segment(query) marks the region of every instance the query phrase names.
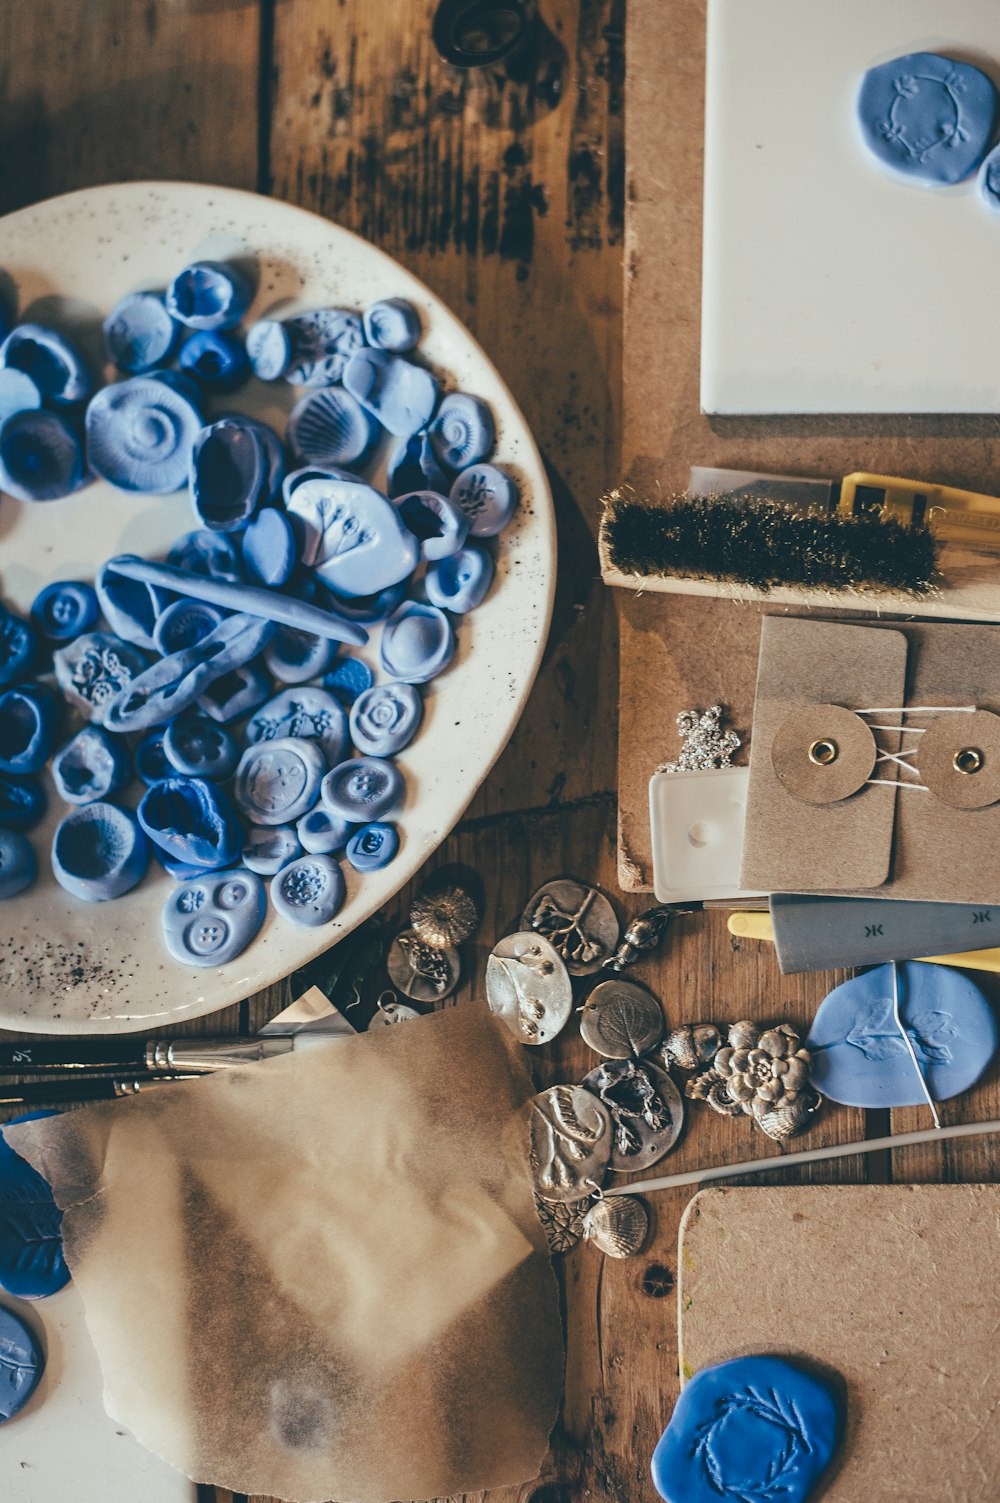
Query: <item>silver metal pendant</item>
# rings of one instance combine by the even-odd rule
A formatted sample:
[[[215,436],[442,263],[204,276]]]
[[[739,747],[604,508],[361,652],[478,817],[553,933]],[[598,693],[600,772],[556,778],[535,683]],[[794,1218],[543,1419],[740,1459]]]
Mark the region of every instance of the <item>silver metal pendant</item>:
[[[398,1002],[379,1003],[375,1013],[369,1023],[369,1029],[378,1026],[386,1026],[418,1018],[422,1015],[415,1009]]]
[[[710,1023],[681,1024],[670,1032],[662,1046],[662,1054],[665,1065],[675,1064],[679,1068],[688,1072],[709,1064],[722,1045],[721,1035],[716,1025]]]
[[[551,942],[572,975],[588,974],[598,969],[618,944],[620,926],[610,902],[599,890],[572,878],[559,878],[546,883],[536,891],[524,909],[520,928],[542,934]]]
[[[579,1201],[603,1182],[612,1151],[612,1118],[603,1103],[580,1085],[560,1085],[551,1087],[535,1096],[530,1103],[530,1164],[535,1192],[544,1200],[567,1202]]]
[[[546,1044],[562,1030],[572,1013],[572,984],[567,970],[556,950],[541,935],[528,931],[506,936],[497,943],[487,960],[486,989],[489,1007],[521,1043],[531,1045]]]
[[[616,950],[603,961],[603,968],[616,972],[621,972],[636,962],[641,955],[656,948],[663,939],[671,919],[681,912],[690,912],[689,908],[674,907],[659,905],[646,911],[629,922]]]
[[[589,995],[581,1015],[580,1027],[582,1039],[596,1052],[611,1059],[626,1059],[645,1054],[657,1044],[663,1036],[664,1020],[661,1004],[651,992],[630,980],[610,979],[598,984]]]
[[[436,881],[432,878],[413,900],[410,910],[410,923],[413,930],[421,940],[437,948],[455,947],[469,939],[479,927],[480,917],[478,906],[469,892],[457,883]]]
[[[605,1255],[622,1259],[634,1256],[641,1250],[649,1231],[649,1214],[644,1202],[636,1196],[614,1196],[600,1199],[590,1207],[583,1219],[583,1237]]]
[[[550,1253],[559,1254],[570,1251],[580,1240],[584,1234],[584,1221],[591,1204],[590,1199],[568,1202],[545,1201],[536,1192],[534,1199],[536,1212],[546,1237]]]
[[[674,1146],[683,1127],[684,1109],[682,1098],[670,1075],[649,1060],[614,1059],[606,1061],[584,1077],[583,1086],[599,1098],[609,1113],[613,1124],[613,1142],[610,1164],[613,1169],[621,1171],[645,1170],[666,1156]]]
[[[419,937],[412,929],[405,929],[395,936],[386,958],[386,967],[393,986],[407,997],[420,1002],[433,1002],[448,996],[458,984],[460,973],[460,957],[453,947],[440,948],[430,945]]]

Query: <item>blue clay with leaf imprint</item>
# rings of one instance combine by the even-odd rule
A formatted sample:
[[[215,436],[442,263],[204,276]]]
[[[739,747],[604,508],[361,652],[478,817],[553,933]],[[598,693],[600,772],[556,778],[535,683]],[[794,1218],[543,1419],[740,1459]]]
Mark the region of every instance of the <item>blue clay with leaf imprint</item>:
[[[0,1287],[14,1297],[27,1300],[41,1299],[55,1293],[69,1282],[70,1276],[64,1257],[62,1238],[62,1214],[45,1179],[9,1145],[4,1134],[0,1131]],[[47,1109],[13,1117],[5,1126],[47,1118],[58,1114]]]
[[[345,481],[334,475],[308,478],[295,487],[285,504],[302,538],[301,562],[314,569],[322,583],[345,600],[376,594],[401,582],[413,572],[419,560],[419,545],[403,521],[396,507],[373,487],[353,477]]]
[[[22,832],[32,828],[43,818],[47,805],[45,792],[41,783],[34,777],[16,777],[0,774],[0,828]]]
[[[433,415],[437,401],[438,383],[431,373],[424,368],[391,353],[376,349],[362,349],[352,354],[343,371],[344,386],[389,432],[399,437],[409,437],[427,426]]]
[[[159,294],[151,292],[138,292],[122,298],[105,320],[103,326],[105,348],[109,359],[121,370],[130,374],[144,373],[169,362],[182,330],[167,311],[164,298]]]
[[[238,268],[231,264],[205,260],[190,264],[177,274],[168,288],[165,301],[168,312],[177,321],[193,329],[208,330],[234,327],[239,323],[252,298],[252,289],[248,280]]]
[[[363,314],[364,335],[369,345],[394,353],[403,353],[415,347],[419,341],[421,330],[420,316],[412,303],[402,297],[381,300],[369,306]]]
[[[283,868],[271,881],[270,892],[273,905],[278,915],[300,926],[314,927],[330,922],[342,906],[346,893],[346,885],[339,865],[330,855],[306,855],[300,857]]]
[[[116,899],[135,886],[142,878],[148,865],[149,843],[135,816],[131,812],[104,801],[97,801],[73,810],[58,824],[53,838],[51,862],[53,875],[62,887],[74,897],[93,902]]]
[[[298,841],[305,852],[312,854],[331,854],[345,847],[356,828],[355,824],[334,814],[323,806],[317,806],[298,819],[295,829]]]
[[[349,720],[351,740],[358,751],[365,755],[384,757],[395,755],[411,741],[419,729],[423,716],[423,702],[421,694],[411,683],[395,682],[369,688],[356,699],[351,708]]]
[[[79,489],[86,477],[83,448],[77,434],[67,421],[57,413],[42,409],[15,413],[0,423],[0,487],[16,498],[26,502],[44,502],[61,499]]]
[[[380,425],[347,390],[340,385],[312,391],[294,407],[288,418],[287,439],[298,462],[304,466],[354,466],[362,462],[380,432]]]
[[[440,463],[452,471],[458,471],[486,458],[493,450],[496,438],[495,426],[490,408],[480,399],[464,393],[454,393],[444,397],[428,431],[430,443]]]
[[[454,632],[448,617],[435,606],[410,601],[403,604],[387,621],[383,631],[380,649],[382,666],[392,677],[412,684],[428,682],[446,668],[454,655],[455,645]]]
[[[100,614],[96,590],[89,583],[81,581],[59,581],[44,587],[35,598],[31,607],[31,620],[48,642],[67,642],[90,630],[97,622]]]
[[[245,749],[237,768],[234,786],[234,797],[241,812],[251,823],[263,825],[292,824],[311,809],[318,799],[327,761],[317,740],[280,737],[266,740]]]
[[[87,725],[57,751],[52,761],[51,772],[59,796],[68,804],[83,804],[107,799],[127,783],[130,775],[130,760],[128,750],[121,738],[113,737],[98,725]]]
[[[272,689],[271,680],[264,670],[253,661],[230,670],[212,682],[196,701],[198,707],[217,722],[227,724],[252,712],[266,700]]]
[[[349,310],[326,308],[294,316],[283,322],[291,344],[290,361],[284,373],[285,379],[291,383],[319,387],[331,385],[341,380],[348,358],[364,345],[364,330],[360,316]]]
[[[37,867],[33,847],[25,835],[19,831],[0,829],[0,901],[13,897],[28,887],[34,879]],[[3,1226],[0,1220],[0,1246],[2,1246]],[[4,1195],[0,1187],[0,1205]],[[4,1286],[0,1276],[0,1287]]]
[[[163,751],[172,775],[199,777],[215,782],[225,781],[235,769],[240,753],[236,739],[223,726],[203,714],[187,712],[171,721],[163,730]]]
[[[321,795],[323,803],[334,814],[357,824],[366,824],[381,819],[401,804],[404,792],[403,776],[395,764],[383,759],[364,756],[342,762],[328,773],[322,782]]]
[[[54,746],[60,706],[55,696],[44,686],[35,684],[13,687],[0,693],[0,772],[16,776],[30,775],[39,772],[48,760]]]
[[[973,66],[936,53],[914,53],[874,66],[863,77],[857,100],[857,119],[865,147],[881,164],[908,178],[934,185],[958,183],[977,169],[992,140],[997,111],[997,94],[988,76]]]
[[[244,582],[245,578],[238,543],[224,534],[200,528],[182,535],[173,545],[167,555],[167,564],[195,575],[235,583]]]
[[[89,403],[86,416],[87,461],[93,472],[122,491],[167,495],[181,489],[187,482],[193,448],[204,422],[199,404],[182,389],[155,376],[138,376],[102,388]]]
[[[424,586],[428,601],[439,608],[462,615],[475,608],[487,594],[494,576],[494,565],[492,557],[485,548],[474,542],[468,542],[457,553],[431,565],[426,572]]]
[[[29,376],[45,400],[61,405],[71,405],[86,399],[93,389],[93,378],[82,356],[73,343],[52,329],[32,322],[16,325],[0,345],[0,366],[20,371]]]
[[[317,740],[329,766],[339,761],[348,743],[348,717],[340,702],[327,690],[309,685],[299,685],[282,690],[255,711],[248,721],[244,733],[247,744],[251,746],[274,740],[294,739]]]
[[[216,785],[203,779],[174,776],[150,786],[141,800],[137,813],[139,822],[149,839],[175,861],[212,869],[230,866],[238,859],[242,846],[242,830],[235,810],[226,794]]]
[[[12,368],[0,367],[0,423],[16,413],[28,410],[37,410],[42,404],[42,396],[37,386],[27,374]]]
[[[272,588],[280,588],[287,584],[293,573],[298,560],[298,550],[293,528],[286,514],[276,507],[268,506],[258,511],[241,536],[242,557],[247,579],[252,583]]]
[[[467,516],[471,536],[479,538],[496,536],[511,522],[518,503],[518,490],[512,477],[494,465],[479,463],[466,468],[456,477],[449,494],[450,500]]]
[[[28,1324],[11,1309],[0,1308],[0,1381],[0,1424],[12,1418],[27,1404],[37,1386],[45,1367],[45,1356],[41,1343]]]
[[[426,432],[419,432],[407,438],[398,439],[389,456],[387,470],[387,494],[393,499],[415,491],[431,490],[446,495],[450,485],[438,461]]]
[[[178,963],[204,967],[216,967],[229,963],[245,950],[260,930],[266,911],[266,893],[259,876],[247,870],[236,868],[186,880],[171,893],[162,911],[162,929],[167,950]]]
[[[252,826],[246,832],[242,857],[243,864],[250,870],[261,876],[273,876],[303,852],[296,827],[281,825],[272,827]]]
[[[254,375],[262,381],[276,381],[285,374],[291,359],[291,338],[283,323],[277,320],[260,320],[249,328],[246,337],[246,350]]]
[[[381,869],[390,863],[398,852],[400,843],[398,831],[395,826],[382,822],[373,822],[363,827],[354,834],[348,843],[346,850],[347,859],[356,870],[363,873]]]
[[[180,599],[167,606],[153,626],[152,640],[155,650],[164,657],[196,644],[212,633],[221,623],[225,615],[221,609],[208,603],[189,599]]]

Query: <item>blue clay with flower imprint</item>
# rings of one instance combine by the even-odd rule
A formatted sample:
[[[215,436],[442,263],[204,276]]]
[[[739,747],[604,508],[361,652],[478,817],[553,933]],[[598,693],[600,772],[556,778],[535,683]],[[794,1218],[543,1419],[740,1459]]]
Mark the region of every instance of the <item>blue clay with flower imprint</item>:
[[[230,866],[238,859],[242,846],[242,829],[236,812],[226,794],[216,785],[203,779],[173,776],[148,787],[138,807],[138,820],[149,838],[174,861],[214,869]]]
[[[168,288],[165,301],[168,312],[177,321],[195,330],[209,330],[233,327],[239,323],[252,298],[252,289],[248,280],[235,265],[206,260],[190,264],[175,277]]]
[[[43,818],[47,805],[46,795],[40,782],[35,777],[12,777],[0,773],[0,828],[22,832],[31,829]]]
[[[267,740],[247,748],[240,759],[235,776],[234,797],[244,817],[254,824],[273,825],[294,823],[316,803],[327,764],[325,757],[317,741],[285,737]]]
[[[393,677],[409,683],[425,683],[445,669],[454,655],[455,641],[453,629],[447,616],[435,606],[410,601],[403,604],[388,620],[383,630],[380,651],[383,668]]]
[[[18,616],[0,607],[0,687],[11,685],[28,676],[35,662],[37,645],[35,633],[30,624]]]
[[[281,739],[317,740],[329,766],[339,761],[348,743],[348,717],[342,705],[329,691],[313,686],[304,685],[283,690],[271,698],[252,715],[245,728],[245,740],[250,746]]]
[[[168,774],[207,779],[212,782],[224,782],[236,768],[240,753],[236,739],[224,727],[203,714],[188,712],[170,721],[163,731],[163,751],[170,770]]]
[[[356,828],[354,824],[334,814],[323,806],[317,806],[296,821],[296,835],[303,851],[313,854],[331,854],[345,847]]]
[[[495,426],[490,408],[481,399],[462,393],[453,393],[444,398],[428,431],[430,443],[440,464],[453,471],[458,471],[486,458],[492,452],[496,438]]]
[[[421,557],[430,563],[451,556],[460,550],[469,532],[469,521],[463,512],[444,496],[432,491],[418,491],[400,497],[396,503],[407,527],[419,541]]]
[[[343,369],[343,382],[346,389],[391,433],[398,437],[409,437],[425,428],[433,415],[438,396],[438,383],[429,371],[386,351],[368,348],[355,351]]]
[[[97,724],[105,723],[113,702],[119,693],[133,683],[148,667],[148,659],[136,648],[107,632],[85,633],[52,654],[57,681],[64,696],[87,720]]]
[[[242,857],[243,865],[260,876],[272,876],[303,853],[296,827],[282,826],[251,826],[246,832]]]
[[[229,963],[245,950],[260,930],[266,913],[266,893],[259,876],[250,871],[239,868],[204,875],[183,881],[169,896],[162,913],[162,926],[165,944],[172,957],[180,963],[202,967],[216,967]]]
[[[518,505],[518,492],[512,477],[494,465],[479,462],[462,471],[454,481],[449,494],[450,499],[468,518],[470,535],[478,538],[491,537],[501,533],[511,520]]]
[[[28,887],[36,876],[36,861],[32,844],[22,832],[0,829],[0,901],[13,897]],[[0,1187],[0,1206],[3,1199],[3,1191]],[[2,1241],[2,1221],[0,1221],[0,1241]],[[0,1288],[4,1285],[0,1276]]]
[[[57,751],[51,766],[53,781],[60,797],[69,804],[83,804],[107,799],[127,783],[130,775],[130,760],[127,748],[121,739],[110,735],[98,725],[87,725]]]
[[[35,1301],[55,1293],[69,1282],[70,1274],[64,1258],[62,1238],[62,1214],[45,1179],[13,1149],[0,1131],[0,1287],[16,1298]],[[58,1115],[49,1109],[15,1116],[5,1125],[9,1126]]]
[[[93,472],[117,488],[135,493],[168,494],[181,489],[187,481],[193,448],[204,423],[199,405],[184,389],[153,376],[138,376],[104,387],[89,403],[86,415],[87,460]]]
[[[997,94],[989,78],[976,67],[933,52],[904,55],[872,68],[863,77],[857,101],[857,117],[864,145],[880,163],[911,179],[937,185],[957,183],[977,169],[991,141],[997,112]]]
[[[53,838],[51,862],[53,874],[61,886],[74,897],[93,902],[116,899],[135,886],[142,878],[148,865],[149,843],[135,816],[129,811],[99,800],[73,810],[58,824]]]
[[[33,600],[30,613],[32,621],[47,641],[62,643],[70,641],[90,630],[97,623],[100,613],[96,591],[89,583],[81,581],[58,581],[44,587]]]
[[[420,316],[412,303],[402,297],[381,300],[369,306],[363,314],[363,325],[365,337],[371,346],[394,353],[403,353],[415,347],[419,341],[421,330]]]
[[[83,484],[85,473],[83,449],[77,434],[65,419],[58,414],[47,410],[29,410],[12,414],[0,424],[0,487],[16,498],[26,502],[44,502],[60,499],[73,493]]]
[[[103,326],[105,348],[109,359],[121,370],[130,374],[144,373],[169,362],[180,335],[180,327],[168,313],[163,296],[152,292],[138,292],[122,298],[105,320]]]
[[[286,380],[292,383],[318,387],[331,385],[341,380],[347,362],[352,353],[364,346],[364,330],[360,316],[349,310],[326,308],[298,315],[284,321],[284,327],[289,337],[291,346],[290,360],[284,374]]]
[[[393,825],[382,822],[373,822],[363,827],[355,833],[347,844],[346,853],[348,861],[358,871],[363,873],[381,869],[390,863],[398,852],[400,843],[398,831]]]
[[[349,723],[351,739],[358,751],[364,755],[387,757],[400,752],[416,735],[423,717],[423,701],[419,691],[411,684],[402,681],[370,687],[354,701],[350,712]]]
[[[436,607],[458,614],[464,614],[478,606],[488,592],[494,576],[494,565],[492,557],[485,548],[474,542],[469,542],[456,553],[431,565],[426,572],[424,584],[427,600]]]
[[[387,760],[366,756],[347,760],[332,769],[322,781],[321,795],[323,803],[332,813],[357,824],[365,824],[379,820],[397,808],[402,801],[404,790],[403,777],[397,766]]]
[[[248,330],[246,338],[246,350],[254,375],[262,381],[276,381],[285,374],[291,359],[291,338],[283,323],[277,320],[260,320]]]
[[[73,343],[52,329],[33,323],[21,323],[12,330],[0,346],[0,366],[22,372],[30,378],[45,400],[62,405],[71,405],[88,398],[93,388],[93,378],[83,358]]]
[[[270,889],[271,899],[276,912],[282,917],[300,926],[314,927],[330,922],[342,906],[346,893],[346,885],[339,865],[331,856],[306,854],[286,866],[271,880]]]

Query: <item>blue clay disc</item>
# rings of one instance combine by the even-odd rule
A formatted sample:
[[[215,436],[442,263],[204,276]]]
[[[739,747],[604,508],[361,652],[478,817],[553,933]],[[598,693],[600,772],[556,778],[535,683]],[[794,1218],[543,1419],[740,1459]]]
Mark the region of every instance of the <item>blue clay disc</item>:
[[[265,703],[250,717],[245,730],[246,742],[251,745],[283,738],[318,740],[328,764],[332,765],[339,761],[348,743],[348,718],[340,702],[326,690],[304,685],[283,690]]]
[[[354,834],[348,843],[346,851],[347,859],[356,870],[363,873],[380,869],[389,864],[398,852],[400,842],[398,832],[393,825],[381,822],[373,822],[363,827]]]
[[[871,69],[864,75],[857,100],[857,115],[864,145],[880,162],[906,177],[933,184],[956,184],[976,170],[990,144],[997,110],[997,94],[991,82],[978,68],[935,53],[918,53],[903,56]]]
[[[872,1108],[921,1105],[925,1100],[913,1064],[892,1019],[892,965],[883,965],[837,987],[822,1001],[805,1044],[812,1053],[812,1084],[823,1094],[843,1104]],[[933,1097],[942,1101],[969,1089],[986,1069],[997,1047],[997,1026],[987,998],[964,973],[945,967],[912,961],[898,965],[900,1013]]]
[[[32,777],[12,777],[0,774],[0,828],[18,831],[28,830],[38,823],[44,815],[47,805],[45,793],[41,783]]]
[[[243,865],[260,876],[273,876],[285,866],[302,854],[302,847],[295,827],[288,826],[252,826],[246,833],[242,857]]]
[[[0,487],[19,500],[30,502],[42,502],[60,499],[73,493],[84,483],[85,471],[82,445],[69,423],[56,413],[45,410],[28,410],[13,414],[0,424]]]
[[[166,308],[173,318],[193,329],[206,330],[232,327],[239,323],[251,300],[252,288],[243,274],[234,265],[202,260],[185,267],[172,281],[166,295]]]
[[[284,375],[291,358],[291,339],[283,324],[276,320],[261,320],[251,326],[246,337],[246,349],[253,372],[259,380],[274,381]]]
[[[236,772],[234,796],[241,813],[253,824],[268,825],[291,824],[311,809],[317,800],[327,761],[317,741],[280,737],[248,747],[242,756]]]
[[[181,348],[178,358],[180,368],[196,379],[203,387],[216,392],[230,392],[249,379],[250,366],[244,344],[236,333],[223,330],[199,330],[189,335]]]
[[[31,884],[36,874],[36,862],[33,848],[25,835],[19,832],[0,828],[0,901],[13,897]]]
[[[477,463],[462,471],[451,486],[450,499],[466,516],[469,522],[469,532],[474,537],[492,537],[501,532],[511,520],[518,504],[518,492],[514,481],[506,472],[491,464]]]
[[[396,353],[403,353],[415,347],[419,341],[421,329],[419,314],[410,302],[400,297],[380,301],[367,308],[363,316],[363,324],[365,336],[369,345]]]
[[[494,447],[496,434],[492,414],[487,404],[480,399],[461,393],[454,393],[444,398],[428,431],[430,442],[440,462],[452,471],[458,471],[486,458]]]
[[[31,619],[48,642],[69,642],[93,627],[98,620],[99,610],[96,592],[91,584],[81,581],[59,581],[44,587],[35,598],[31,607]]]
[[[310,386],[324,386],[333,384],[341,379],[347,361],[351,353],[364,345],[364,332],[361,317],[349,310],[325,308],[294,316],[284,321],[284,328],[290,340],[291,348],[290,362],[284,373],[285,379],[292,383]]]
[[[399,437],[407,438],[426,427],[432,416],[437,401],[438,383],[429,371],[387,351],[369,348],[357,350],[346,363],[343,372],[343,385],[389,432]]]
[[[226,724],[250,713],[263,703],[271,692],[272,686],[269,676],[256,663],[250,662],[227,672],[210,684],[197,701],[198,708],[219,722]]]
[[[117,488],[130,492],[166,494],[179,490],[187,481],[194,446],[203,425],[200,408],[185,390],[152,376],[137,376],[101,389],[90,402],[86,416],[87,458],[92,471]]]
[[[20,411],[39,409],[42,402],[42,396],[34,381],[25,373],[12,368],[0,367],[0,422]]]
[[[251,583],[278,589],[286,584],[294,571],[298,556],[297,546],[292,526],[284,512],[275,507],[264,507],[251,521],[241,536],[242,555],[247,577]]]
[[[357,698],[352,706],[349,720],[351,739],[358,751],[365,755],[381,757],[395,755],[411,741],[419,728],[423,717],[423,702],[419,691],[412,684],[400,682],[380,685],[370,688]]]
[[[176,718],[167,725],[163,734],[163,750],[172,770],[167,775],[177,772],[183,776],[204,778],[210,781],[223,781],[231,775],[239,759],[239,749],[235,738],[221,725],[206,716],[189,712]]]
[[[371,668],[361,659],[345,654],[338,659],[333,669],[323,676],[323,684],[345,707],[350,707],[361,693],[373,685],[373,676]]]
[[[833,1457],[841,1429],[837,1403],[831,1389],[819,1379],[776,1357],[748,1356],[703,1369],[683,1388],[667,1427],[653,1453],[651,1468],[653,1484],[666,1503],[718,1503],[725,1498],[737,1503],[763,1503],[780,1498],[781,1503],[803,1503]]]
[[[0,1131],[0,1286],[10,1294],[23,1299],[39,1299],[55,1293],[69,1282],[70,1275],[64,1259],[61,1233],[62,1215],[44,1178],[13,1150]],[[7,1125],[50,1117],[58,1114],[44,1110],[15,1117]],[[4,1365],[0,1349],[0,1387],[3,1381]]]
[[[112,900],[127,892],[141,880],[148,864],[149,844],[133,813],[99,800],[73,810],[65,816],[56,829],[53,840],[51,862],[53,875],[62,887],[74,897],[93,902]]]
[[[296,825],[296,833],[302,849],[309,854],[331,854],[345,847],[356,829],[354,824],[334,814],[323,806],[313,809],[299,819]]]
[[[487,594],[494,575],[494,563],[492,557],[483,546],[470,541],[456,553],[429,566],[425,578],[425,589],[428,601],[439,608],[458,614],[463,614],[476,607]]]
[[[387,673],[400,680],[413,684],[428,682],[449,665],[455,650],[455,637],[449,618],[438,607],[411,602],[403,603],[384,626],[380,650],[382,664]]]
[[[300,926],[315,927],[331,921],[342,906],[347,891],[342,872],[336,861],[330,855],[304,855],[283,868],[271,881],[270,892],[275,911],[282,917]]]
[[[266,913],[266,897],[263,884],[257,875],[242,868],[206,874],[183,882],[172,892],[163,909],[162,921],[165,944],[171,956],[181,964],[209,967],[221,966],[236,958],[257,935]]]
[[[146,372],[168,361],[181,330],[167,311],[164,300],[160,295],[150,292],[141,292],[126,296],[115,307],[103,324],[106,353],[118,368],[131,374]]]
[[[359,824],[365,824],[379,820],[392,811],[401,803],[404,791],[403,777],[396,764],[373,757],[358,757],[344,762],[333,768],[323,780],[321,794],[324,805],[332,812],[346,820]]]
[[[98,725],[87,725],[56,752],[51,768],[52,777],[59,797],[69,804],[83,804],[106,799],[129,780],[130,760],[126,746],[122,739],[111,735]]]
[[[134,749],[133,758],[135,772],[148,788],[176,775],[176,769],[168,758],[165,749],[165,727],[157,726],[141,737]]]

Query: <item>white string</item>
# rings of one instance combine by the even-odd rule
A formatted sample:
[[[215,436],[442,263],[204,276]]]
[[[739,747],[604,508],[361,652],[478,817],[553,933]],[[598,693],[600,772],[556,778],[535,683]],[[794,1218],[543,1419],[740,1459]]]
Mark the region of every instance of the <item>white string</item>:
[[[854,712],[859,716],[866,716],[876,714],[888,714],[909,715],[921,713],[968,713],[975,712],[978,708],[975,704],[965,706],[918,706],[878,707],[863,709],[859,709]]]
[[[925,784],[900,781],[893,779],[873,779],[866,780],[866,786],[885,786],[890,788],[907,789],[912,789],[916,791],[930,791]]]
[[[893,1019],[909,1055],[920,1084],[922,1092],[930,1109],[936,1130],[940,1129],[942,1124],[923,1071],[919,1062],[911,1039],[901,1019],[899,996],[899,971],[898,962],[894,960],[892,964],[893,986]]]
[[[874,731],[883,731],[898,734],[920,735],[925,733],[927,728],[920,727],[888,726],[875,724],[868,727]]]

